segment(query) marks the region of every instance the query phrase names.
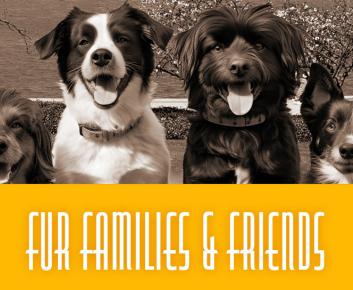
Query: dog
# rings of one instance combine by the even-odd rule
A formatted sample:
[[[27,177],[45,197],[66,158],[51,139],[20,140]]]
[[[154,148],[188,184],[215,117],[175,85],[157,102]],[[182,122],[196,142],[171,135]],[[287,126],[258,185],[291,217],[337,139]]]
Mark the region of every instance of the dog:
[[[52,147],[49,133],[43,124],[41,110],[37,104],[25,98],[20,97],[12,90],[0,89],[0,184],[8,183],[15,184],[44,184],[53,182],[54,172],[51,151]]]
[[[95,14],[82,11],[78,8],[74,8],[65,19],[58,24],[56,28],[35,43],[41,59],[47,59],[55,53],[58,57],[58,66],[62,82],[62,89],[66,107],[59,126],[53,150],[55,166],[58,172],[56,178],[57,183],[168,183],[169,153],[166,145],[164,129],[150,108],[150,104],[155,86],[150,77],[154,67],[153,43],[164,50],[173,34],[172,30],[154,20],[145,13],[126,3],[119,8],[104,14]]]
[[[294,95],[298,82],[296,78],[299,62],[303,57],[303,37],[298,29],[272,13],[270,4],[235,10],[223,7],[210,10],[201,15],[195,26],[189,30],[179,34],[174,38],[172,47],[179,61],[181,73],[189,99],[189,107],[194,113],[191,119],[191,126],[184,161],[184,183],[297,183],[299,179],[299,166],[300,160],[294,126],[290,118],[286,105],[287,97]]]
[[[302,103],[301,112],[305,122],[307,124],[312,136],[312,141],[310,146],[311,158],[311,169],[304,183],[325,184],[349,184],[353,183],[353,102],[344,99],[344,95],[341,89],[330,74],[326,68],[319,64],[313,64],[310,70],[310,76],[306,87],[302,97]]]

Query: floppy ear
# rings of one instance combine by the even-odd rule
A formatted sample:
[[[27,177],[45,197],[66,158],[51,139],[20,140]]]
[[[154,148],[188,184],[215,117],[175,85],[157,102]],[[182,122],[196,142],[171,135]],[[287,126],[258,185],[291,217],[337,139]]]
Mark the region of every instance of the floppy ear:
[[[120,9],[128,9],[128,15],[133,18],[141,22],[144,27],[144,35],[155,44],[159,47],[164,50],[167,46],[173,34],[173,30],[172,29],[153,19],[146,13],[129,5],[126,1]]]
[[[35,158],[33,166],[33,172],[31,172],[31,177],[28,183],[37,184],[41,184],[52,183],[54,180],[54,169],[52,159],[52,144],[50,134],[46,127],[44,125],[39,107],[38,108],[38,113],[34,122],[32,130],[35,147]]]
[[[42,59],[46,59],[52,56],[59,48],[59,40],[57,36],[61,22],[56,28],[46,35],[40,39],[35,42],[35,47],[39,53],[40,58]]]
[[[43,37],[35,42],[35,46],[39,54],[41,59],[46,59],[52,56],[53,54],[58,52],[62,45],[65,39],[69,34],[69,22],[73,17],[83,13],[78,7],[74,7],[67,17],[56,26],[53,30]]]
[[[299,65],[300,61],[303,61],[305,57],[304,54],[304,45],[305,41],[303,37],[302,33],[298,28],[279,17],[276,16],[278,21],[277,22],[277,27],[278,35],[281,45],[281,59],[283,64],[287,68],[288,72],[293,73],[297,72]]]
[[[318,113],[323,106],[329,103],[334,100],[345,99],[342,91],[337,84],[326,68],[319,64],[312,64],[310,71],[310,76],[302,97],[302,103],[301,112],[304,119],[310,127],[310,122],[311,124],[315,120]],[[312,130],[313,128],[308,128]]]
[[[181,76],[185,82],[187,89],[189,83],[193,77],[199,64],[199,45],[197,37],[197,29],[194,27],[187,31],[180,33],[174,37],[171,42],[171,50],[178,60]]]
[[[172,54],[175,56],[178,61],[178,64],[181,77],[183,79],[185,88],[188,94],[189,108],[197,110],[203,106],[203,97],[200,88],[197,72],[200,62],[200,46],[199,39],[198,30],[195,25],[194,27],[173,37],[170,45]]]
[[[173,34],[173,30],[162,24],[154,20],[146,14],[147,18],[147,23],[145,27],[144,28],[144,32],[145,36],[151,40],[160,48],[164,50],[165,50]]]

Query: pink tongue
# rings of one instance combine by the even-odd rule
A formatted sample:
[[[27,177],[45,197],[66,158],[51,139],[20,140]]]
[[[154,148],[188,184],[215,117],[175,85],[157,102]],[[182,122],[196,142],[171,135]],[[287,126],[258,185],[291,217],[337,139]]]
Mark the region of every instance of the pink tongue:
[[[228,103],[231,110],[234,114],[238,116],[242,116],[248,113],[251,109],[253,105],[254,99],[254,97],[251,91],[251,84],[249,83],[245,83],[241,85],[230,85],[228,88],[229,94],[227,98]]]
[[[96,81],[95,87],[94,98],[95,102],[103,106],[110,105],[114,103],[118,97],[117,87],[118,85],[118,80],[114,78],[106,77],[98,77]]]
[[[7,183],[9,181],[10,177],[11,167],[9,165],[0,163],[0,184]]]

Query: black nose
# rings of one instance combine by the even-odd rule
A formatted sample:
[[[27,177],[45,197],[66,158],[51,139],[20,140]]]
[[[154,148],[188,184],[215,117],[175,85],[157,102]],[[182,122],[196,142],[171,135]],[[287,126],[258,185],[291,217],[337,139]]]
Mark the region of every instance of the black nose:
[[[353,144],[347,143],[345,144],[344,144],[340,147],[339,152],[340,150],[340,154],[342,158],[348,160],[353,159]]]
[[[105,49],[97,49],[92,55],[92,62],[96,65],[102,67],[107,65],[111,62],[112,58],[112,53],[109,51]]]
[[[6,152],[8,148],[7,142],[6,144],[4,141],[0,141],[0,155]]]
[[[245,76],[247,72],[248,72],[250,68],[250,64],[245,60],[236,60],[235,62],[234,60],[230,66],[230,72],[239,77],[241,77]]]

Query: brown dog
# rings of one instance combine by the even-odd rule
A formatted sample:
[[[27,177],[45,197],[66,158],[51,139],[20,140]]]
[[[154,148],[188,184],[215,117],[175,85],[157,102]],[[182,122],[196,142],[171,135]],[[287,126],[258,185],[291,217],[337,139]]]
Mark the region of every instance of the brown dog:
[[[15,183],[19,184],[32,183],[49,183],[52,181],[53,171],[51,151],[51,142],[49,133],[42,123],[42,115],[40,109],[37,104],[27,99],[17,96],[14,91],[4,90],[0,90],[0,183]]]

